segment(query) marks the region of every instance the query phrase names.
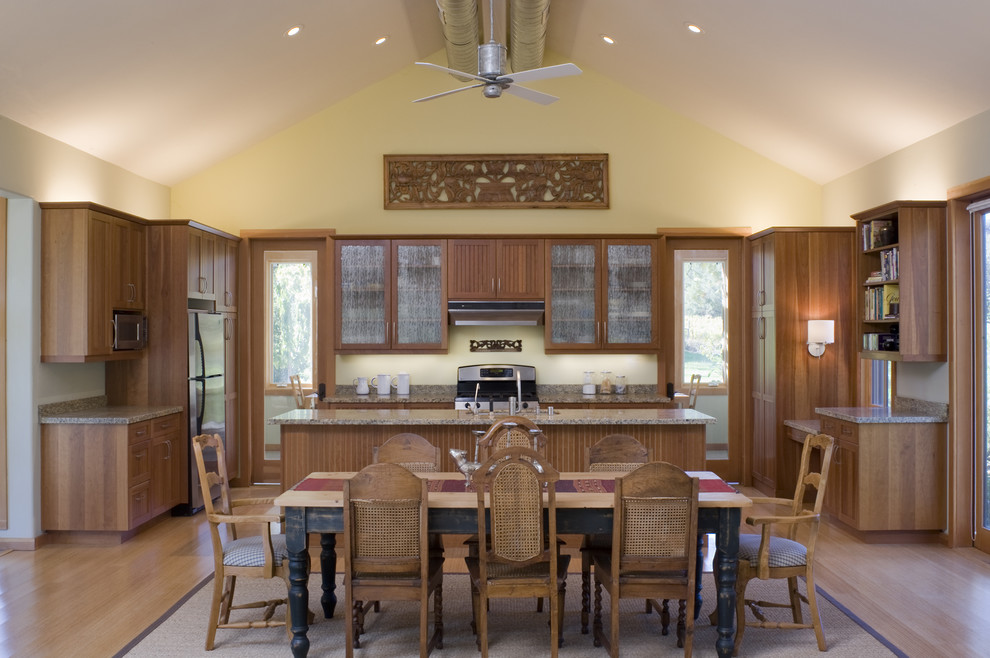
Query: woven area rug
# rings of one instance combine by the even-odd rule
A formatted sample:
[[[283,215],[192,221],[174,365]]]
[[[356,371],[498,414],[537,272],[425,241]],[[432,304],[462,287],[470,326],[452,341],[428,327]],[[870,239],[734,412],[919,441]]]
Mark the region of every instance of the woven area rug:
[[[205,652],[204,645],[212,585],[212,576],[197,588],[170,613],[148,629],[117,655],[133,657],[237,656],[241,657],[289,655],[288,639],[283,628],[218,631],[214,652]],[[535,601],[528,599],[492,601],[489,617],[489,651],[492,656],[549,656],[548,614],[536,614]],[[383,602],[381,613],[368,612],[361,648],[354,651],[356,656],[418,656],[418,605],[398,602]],[[872,630],[859,623],[819,591],[819,601],[829,656],[862,657],[904,655]],[[471,605],[467,575],[445,575],[443,589],[444,647],[431,655],[443,657],[474,657],[479,655],[470,628]],[[668,636],[661,636],[658,614],[644,614],[643,600],[621,601],[621,656],[679,655],[683,650],[677,648],[673,627]],[[820,656],[813,630],[771,630],[748,628],[739,655],[787,657]],[[324,620],[319,603],[319,574],[310,579],[311,610],[318,614],[309,630],[310,656],[344,656],[342,610],[343,588],[338,574],[338,608],[334,619]],[[572,574],[568,580],[561,657],[598,658],[607,655],[604,649],[593,647],[591,634],[580,634],[580,575]],[[694,650],[695,656],[714,656],[715,630],[706,620],[714,605],[712,574],[705,574],[704,587],[705,601],[695,629]],[[238,601],[280,598],[286,594],[280,580],[263,582],[245,580],[237,584]],[[782,600],[786,595],[786,584],[751,581],[748,594],[763,600]],[[607,615],[609,597],[603,592],[603,615]]]

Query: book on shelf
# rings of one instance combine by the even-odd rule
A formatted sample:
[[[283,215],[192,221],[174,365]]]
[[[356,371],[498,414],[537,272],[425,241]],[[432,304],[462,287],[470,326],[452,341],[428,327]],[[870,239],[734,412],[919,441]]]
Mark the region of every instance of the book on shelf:
[[[882,297],[882,315],[883,319],[895,319],[899,317],[899,285],[895,284],[887,284],[882,287],[883,296]]]
[[[893,220],[881,220],[877,219],[863,224],[862,234],[863,246],[864,251],[880,248],[897,242],[896,225]]]

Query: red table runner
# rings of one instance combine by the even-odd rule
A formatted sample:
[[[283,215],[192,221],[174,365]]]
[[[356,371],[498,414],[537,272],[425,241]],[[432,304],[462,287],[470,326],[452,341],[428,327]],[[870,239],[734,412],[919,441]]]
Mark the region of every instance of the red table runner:
[[[577,479],[575,480],[559,480],[554,488],[557,493],[610,493],[614,492],[614,479]],[[293,488],[298,491],[342,491],[344,480],[335,478],[306,478]],[[445,479],[443,480],[428,480],[428,491],[433,492],[447,492],[452,493],[470,491],[474,491],[473,487],[467,488],[463,479]],[[700,493],[737,493],[735,489],[720,479],[700,479],[699,486]]]

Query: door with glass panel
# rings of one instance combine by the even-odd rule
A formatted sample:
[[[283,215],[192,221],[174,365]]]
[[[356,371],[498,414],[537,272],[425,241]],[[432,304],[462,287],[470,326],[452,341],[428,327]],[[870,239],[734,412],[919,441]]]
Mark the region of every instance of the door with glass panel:
[[[348,240],[335,242],[336,260],[337,299],[335,307],[337,331],[336,341],[338,350],[378,350],[388,347],[392,328],[390,314],[391,278],[391,263],[390,244],[388,240]]]
[[[974,334],[976,345],[976,362],[974,382],[974,407],[976,422],[975,433],[975,502],[975,545],[982,550],[990,553],[990,337],[990,265],[990,200],[970,206],[974,222],[974,242],[976,249],[974,287],[976,308]]]
[[[617,242],[608,240],[603,242],[605,282],[605,310],[602,327],[603,347],[614,350],[635,350],[658,347],[658,321],[656,287],[655,281],[657,269],[657,246],[655,240],[630,241]]]
[[[391,241],[395,278],[392,306],[392,325],[390,344],[392,349],[411,350],[445,349],[447,345],[446,297],[446,241],[395,240]]]
[[[549,244],[547,261],[549,289],[547,315],[545,327],[545,345],[547,349],[591,350],[600,347],[600,324],[598,316],[600,285],[600,257],[598,240],[556,240]]]

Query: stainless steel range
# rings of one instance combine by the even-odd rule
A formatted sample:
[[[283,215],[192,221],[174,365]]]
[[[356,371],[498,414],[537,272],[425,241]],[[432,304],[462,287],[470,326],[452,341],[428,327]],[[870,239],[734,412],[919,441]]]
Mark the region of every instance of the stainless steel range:
[[[505,364],[483,364],[460,367],[457,370],[457,385],[455,401],[455,409],[460,410],[485,411],[509,411],[509,397],[517,397],[522,411],[535,412],[539,410],[539,403],[536,386],[535,367],[523,365]]]

